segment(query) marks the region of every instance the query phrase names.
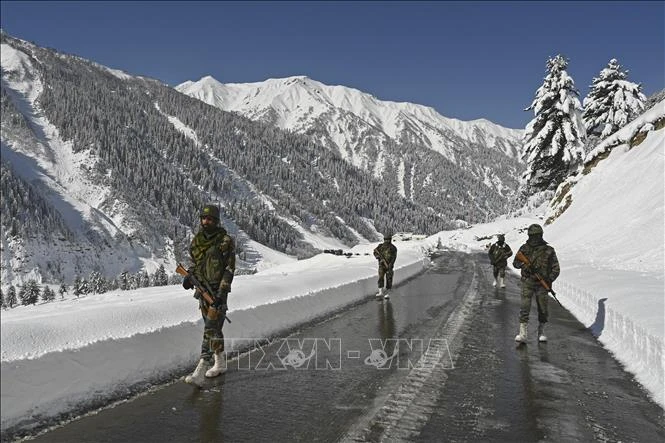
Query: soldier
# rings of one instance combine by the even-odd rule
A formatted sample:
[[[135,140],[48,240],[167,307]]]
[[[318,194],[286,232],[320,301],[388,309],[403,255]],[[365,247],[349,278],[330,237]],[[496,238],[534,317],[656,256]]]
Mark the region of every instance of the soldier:
[[[397,249],[394,244],[391,243],[392,237],[390,234],[384,234],[384,242],[380,244],[374,249],[373,254],[379,262],[378,273],[378,287],[379,289],[376,295],[378,297],[390,298],[388,292],[392,288],[393,274],[393,268],[397,255]],[[384,276],[385,278],[385,292],[384,289]]]
[[[204,321],[204,331],[200,357],[198,364],[193,373],[185,378],[185,382],[200,385],[205,377],[215,377],[226,370],[226,361],[224,351],[224,339],[222,328],[227,308],[227,301],[235,271],[235,252],[234,241],[220,224],[220,212],[218,207],[214,205],[205,205],[200,214],[200,230],[193,238],[190,248],[190,254],[193,265],[190,271],[200,283],[206,286],[215,301],[210,307],[197,289],[194,296],[199,299],[199,305]],[[187,276],[183,281],[183,287],[190,290],[194,287],[193,283]],[[209,367],[214,357],[214,366]]]
[[[498,286],[505,289],[504,278],[505,280],[505,272],[507,265],[507,259],[513,254],[510,246],[505,243],[505,237],[502,233],[497,236],[497,242],[490,246],[488,253],[493,269],[493,273],[494,279],[493,286]]]
[[[519,317],[520,327],[518,335],[515,337],[515,341],[525,343],[527,338],[527,327],[531,305],[531,299],[535,295],[538,311],[539,326],[538,331],[538,341],[543,342],[548,341],[544,331],[548,318],[548,290],[544,288],[535,275],[540,275],[550,287],[552,282],[560,275],[559,263],[554,249],[543,240],[543,228],[537,224],[532,224],[528,229],[528,241],[519,248],[518,256],[520,252],[526,256],[530,264],[526,266],[516,257],[513,262],[514,267],[521,270],[521,307]]]

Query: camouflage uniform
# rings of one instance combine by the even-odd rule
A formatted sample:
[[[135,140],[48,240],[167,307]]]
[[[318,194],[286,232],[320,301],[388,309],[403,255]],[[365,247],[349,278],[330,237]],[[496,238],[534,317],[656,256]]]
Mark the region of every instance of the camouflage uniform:
[[[505,276],[505,270],[507,266],[507,260],[513,253],[509,245],[504,242],[502,236],[499,236],[499,242],[492,244],[488,252],[491,264],[493,265],[493,275],[496,280],[497,277],[504,278]]]
[[[379,261],[378,278],[378,288],[384,288],[384,276],[386,289],[392,289],[393,273],[393,268],[397,255],[397,249],[394,244],[391,243],[391,238],[385,237],[383,243],[380,244],[374,249],[373,254]]]
[[[534,272],[538,274],[550,285],[560,275],[560,269],[558,260],[554,249],[542,239],[542,229],[538,225],[532,225],[529,229],[530,233],[529,238],[526,243],[519,248],[519,251],[526,256],[531,264],[531,266],[527,267],[515,257],[513,264],[514,268],[521,269],[521,281],[522,285],[521,294],[521,307],[519,317],[520,323],[528,323],[531,306],[531,299],[535,295],[538,309],[538,319],[541,324],[547,323],[548,319],[548,292],[534,276]],[[530,234],[533,226],[537,226],[540,230],[540,234],[537,233],[539,229],[532,229],[537,234]]]
[[[190,254],[193,265],[192,272],[197,279],[203,284],[207,284],[212,296],[216,301],[217,309],[211,309],[198,291],[195,296],[199,299],[199,303],[205,325],[201,350],[201,358],[211,362],[213,354],[224,351],[224,339],[222,328],[225,317],[227,300],[235,270],[235,251],[234,242],[223,227],[219,226],[219,214],[217,210],[215,214],[217,223],[208,229],[202,228],[193,238],[190,248]],[[205,216],[206,206],[200,216]]]

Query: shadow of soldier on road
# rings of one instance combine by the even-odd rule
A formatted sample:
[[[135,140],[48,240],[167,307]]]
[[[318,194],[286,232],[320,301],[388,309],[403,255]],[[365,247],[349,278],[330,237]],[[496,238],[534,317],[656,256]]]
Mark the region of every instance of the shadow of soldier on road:
[[[379,332],[382,339],[385,340],[393,338],[396,338],[396,329],[394,317],[393,312],[393,308],[392,304],[388,299],[382,302],[377,304],[378,306]]]
[[[223,427],[223,398],[224,374],[215,378],[209,389],[199,390],[194,390],[188,400],[191,405],[193,410],[198,411],[200,416],[199,425],[199,437],[198,441],[202,443],[211,443],[224,442]]]

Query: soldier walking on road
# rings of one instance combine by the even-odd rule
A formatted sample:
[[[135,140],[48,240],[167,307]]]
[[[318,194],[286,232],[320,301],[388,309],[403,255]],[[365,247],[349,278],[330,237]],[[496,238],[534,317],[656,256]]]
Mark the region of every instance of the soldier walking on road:
[[[214,299],[214,303],[210,307],[198,290],[194,294],[199,300],[199,305],[204,321],[204,332],[199,363],[193,373],[185,378],[185,382],[200,385],[204,377],[215,377],[226,370],[226,361],[224,351],[224,339],[222,328],[227,310],[227,301],[235,271],[235,252],[234,241],[220,224],[220,212],[218,207],[214,205],[205,205],[200,214],[200,230],[193,238],[190,248],[190,254],[193,265],[190,271],[199,282],[206,286]],[[194,288],[194,283],[187,276],[183,281],[183,288],[188,289]],[[214,366],[209,367],[214,357]]]
[[[538,275],[551,287],[552,282],[560,275],[559,263],[554,248],[543,240],[543,228],[537,224],[532,224],[528,229],[528,241],[521,246],[513,262],[514,267],[521,270],[521,307],[519,317],[520,327],[518,335],[515,337],[515,341],[525,343],[527,338],[527,327],[531,306],[531,300],[535,295],[538,311],[539,326],[538,331],[538,340],[542,342],[548,341],[544,331],[548,318],[548,291],[539,280]],[[526,265],[516,257],[521,254],[525,255],[530,265]]]
[[[513,253],[509,245],[505,244],[505,237],[502,233],[497,236],[497,242],[491,245],[488,252],[489,258],[493,268],[494,281],[493,286],[498,286],[501,288],[505,288],[504,278],[505,280],[505,272],[507,265],[507,260]]]
[[[380,244],[374,249],[373,254],[379,263],[378,270],[378,287],[379,289],[376,295],[378,297],[383,297],[387,299],[389,296],[389,291],[392,287],[393,277],[393,268],[397,255],[397,249],[391,241],[393,237],[389,234],[384,234],[384,242]],[[385,278],[385,291],[384,288],[384,276]]]

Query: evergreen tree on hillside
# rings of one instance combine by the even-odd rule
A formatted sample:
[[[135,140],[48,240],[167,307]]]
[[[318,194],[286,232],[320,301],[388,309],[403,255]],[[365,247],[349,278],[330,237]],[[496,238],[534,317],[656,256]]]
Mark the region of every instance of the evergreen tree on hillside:
[[[118,278],[119,288],[119,289],[123,290],[127,290],[130,289],[130,283],[127,271],[123,271]]]
[[[163,286],[168,285],[168,276],[166,272],[165,268],[163,264],[160,264],[159,268],[156,271],[154,275],[154,285],[152,286]]]
[[[18,303],[16,289],[13,284],[9,286],[5,299],[6,303],[9,308],[13,308]]]
[[[61,297],[61,299],[64,299],[64,294],[69,292],[66,284],[64,282],[60,284],[59,293]]]
[[[19,292],[19,297],[21,301],[21,305],[27,306],[32,304],[33,305],[37,303],[39,299],[40,294],[40,290],[38,284],[34,279],[30,279],[20,287]]]
[[[532,103],[526,110],[534,110],[535,118],[526,126],[522,156],[528,167],[522,176],[521,191],[523,196],[529,196],[544,190],[555,190],[557,186],[581,164],[586,131],[582,119],[582,108],[578,98],[579,93],[575,88],[574,82],[567,72],[568,61],[561,54],[547,60],[547,74]]]
[[[81,294],[85,294],[85,284],[81,277],[77,275],[74,280],[73,285],[72,283],[73,294],[78,298]]]
[[[92,292],[94,294],[102,294],[108,291],[108,283],[102,275],[97,271],[92,271],[88,279],[89,285],[89,292]]]
[[[55,292],[50,289],[51,288],[46,285],[44,285],[41,293],[41,297],[42,301],[47,302],[53,301],[55,298]]]
[[[605,137],[615,132],[641,113],[645,107],[646,98],[641,91],[641,85],[633,83],[627,80],[627,71],[620,65],[616,59],[611,59],[606,67],[600,73],[599,77],[594,78],[589,93],[583,102],[584,107],[583,120],[588,133]]]

